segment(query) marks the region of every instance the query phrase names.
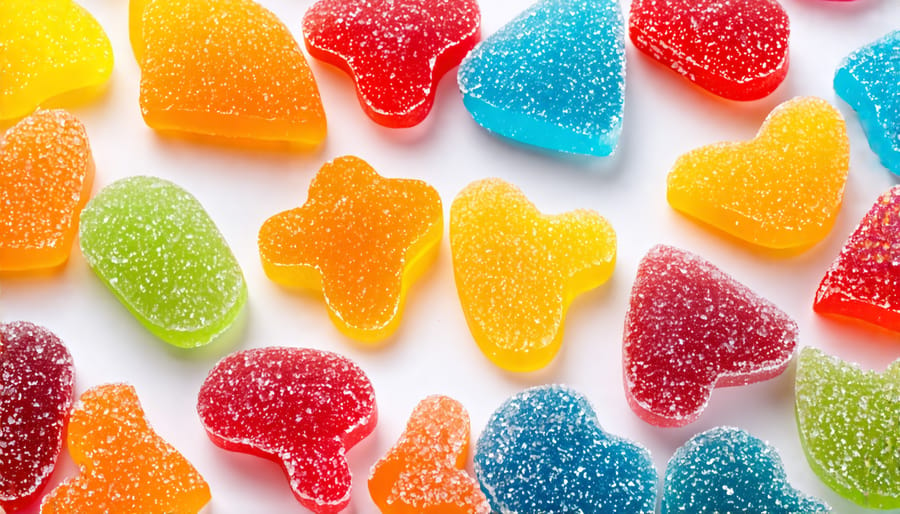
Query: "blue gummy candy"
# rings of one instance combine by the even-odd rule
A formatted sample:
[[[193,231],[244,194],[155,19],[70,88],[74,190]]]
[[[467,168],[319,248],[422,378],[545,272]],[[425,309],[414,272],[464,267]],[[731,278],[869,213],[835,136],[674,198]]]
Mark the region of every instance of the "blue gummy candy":
[[[544,513],[653,513],[656,505],[657,487],[657,474],[647,449],[627,440],[607,433],[601,429],[594,411],[584,396],[570,389],[560,386],[542,386],[527,390],[508,399],[492,416],[477,442],[474,460],[476,477],[494,512],[527,514]]]
[[[830,512],[830,507],[822,501],[795,490],[787,481],[780,456],[775,448],[737,428],[720,426],[697,435],[678,449],[667,465],[662,504],[662,514],[685,512],[693,514],[732,514],[755,513],[782,514],[816,514]]]
[[[838,95],[857,112],[871,148],[879,157],[882,163],[893,173],[900,174],[900,29],[858,50],[845,58],[835,74],[834,88]]]
[[[531,145],[571,153],[606,156],[614,151],[622,129],[625,89],[625,67],[624,20],[618,0],[541,0],[476,47],[459,66],[458,81],[465,106],[480,125],[502,136]]]

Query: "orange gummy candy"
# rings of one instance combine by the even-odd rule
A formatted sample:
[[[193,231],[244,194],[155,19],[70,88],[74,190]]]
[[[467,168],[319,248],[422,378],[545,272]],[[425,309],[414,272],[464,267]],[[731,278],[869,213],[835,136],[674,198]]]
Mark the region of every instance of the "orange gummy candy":
[[[419,403],[413,412],[403,434],[388,454],[373,466],[368,484],[371,497],[383,514],[448,514],[452,513],[469,514],[486,514],[490,512],[490,507],[476,480],[465,472],[470,434],[470,425],[467,412],[459,402],[444,396],[430,396]]]
[[[11,128],[0,141],[0,214],[0,270],[18,270],[54,267],[67,262],[78,225],[80,212],[88,200],[94,176],[94,165],[85,129],[79,120],[67,112],[60,110],[38,111]]]
[[[211,497],[208,485],[191,464],[176,450],[156,434],[149,426],[133,386],[121,384],[108,384],[93,388],[84,393],[72,413],[69,421],[67,443],[70,454],[80,469],[80,475],[64,482],[50,493],[42,502],[40,514],[147,513],[196,513],[208,503]]]
[[[259,234],[259,249],[265,273],[274,281],[283,285],[322,291],[329,314],[338,328],[348,336],[363,342],[376,342],[391,335],[399,324],[405,297],[410,286],[435,259],[443,231],[442,203],[435,189],[420,180],[383,178],[368,163],[356,157],[343,156],[325,164],[312,181],[306,202],[303,206],[277,214],[264,222]]]

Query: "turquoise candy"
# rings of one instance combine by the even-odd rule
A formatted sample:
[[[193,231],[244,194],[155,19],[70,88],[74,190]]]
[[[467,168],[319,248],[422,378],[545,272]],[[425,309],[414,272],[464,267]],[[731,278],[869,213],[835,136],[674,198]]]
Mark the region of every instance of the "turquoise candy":
[[[776,449],[741,429],[730,427],[717,427],[695,436],[679,449],[669,461],[666,470],[661,513],[723,514],[763,513],[774,514],[816,514],[830,512],[830,507],[820,500],[808,496],[796,490],[787,482],[782,461]]]
[[[654,513],[657,495],[657,474],[647,450],[639,445],[603,431],[593,409],[584,396],[563,386],[541,386],[526,390],[508,399],[492,416],[477,442],[474,462],[476,477],[494,512],[527,514],[548,513],[635,514]]]
[[[618,0],[541,0],[476,47],[460,65],[458,79],[465,106],[477,122],[488,130],[516,141],[557,151],[600,156],[610,155],[615,149],[622,129],[625,89],[625,55],[623,15]]]
[[[882,163],[893,173],[900,174],[900,29],[856,51],[844,59],[834,76],[834,88],[838,95],[857,112],[871,148],[879,157]]]

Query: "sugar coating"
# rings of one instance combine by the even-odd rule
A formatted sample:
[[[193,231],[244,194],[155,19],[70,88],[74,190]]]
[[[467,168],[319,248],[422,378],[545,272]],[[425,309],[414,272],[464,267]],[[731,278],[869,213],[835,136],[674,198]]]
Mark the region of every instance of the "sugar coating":
[[[882,375],[872,371],[864,371],[857,366],[825,354],[817,349],[806,347],[799,355],[795,391],[795,408],[800,439],[810,465],[819,478],[839,494],[866,508],[885,509],[900,509],[900,375],[900,360],[894,361]]]
[[[543,215],[516,187],[499,179],[486,179],[471,183],[458,194],[450,209],[450,240],[457,291],[471,333],[484,354],[499,367],[515,371],[530,371],[548,365],[561,347],[566,310],[577,295],[605,283],[612,274],[616,258],[616,235],[609,223],[593,210],[577,210],[557,215]]]
[[[789,60],[788,40],[790,31],[788,14],[776,0],[634,0],[631,5],[629,21],[629,35],[636,47],[697,85],[717,95],[734,100],[755,100],[765,97],[774,91],[787,75]]]
[[[425,512],[472,514],[490,514],[490,507],[477,482],[465,472],[470,434],[468,413],[460,403],[450,397],[435,395],[422,400],[415,408],[402,435],[388,453],[373,466],[368,485],[373,500],[382,513],[400,513],[413,514]]]
[[[830,232],[841,205],[849,167],[849,142],[844,121],[840,113],[826,101],[815,97],[798,97],[779,105],[767,117],[754,140],[747,142],[718,143],[694,150],[679,157],[668,175],[668,200],[671,206],[686,215],[751,244],[778,249],[807,247],[820,241]]]
[[[661,514],[684,512],[694,514],[729,514],[752,513],[784,514],[818,514],[830,512],[830,507],[821,500],[808,496],[792,487],[787,480],[781,457],[774,447],[738,428],[730,427],[717,427],[696,435],[676,451],[667,464]]]
[[[870,146],[887,168],[895,174],[900,174],[900,30],[892,32],[847,56],[840,65],[834,77],[834,88],[838,95],[852,107],[858,114]]]
[[[361,105],[374,121],[390,127],[408,127],[418,124],[426,117],[432,106],[438,81],[448,70],[457,65],[478,41],[480,33],[480,10],[475,0],[319,0],[304,15],[303,32],[309,54],[344,69],[354,79]]]
[[[140,103],[145,122],[154,129],[251,140],[285,141],[315,147],[325,139],[326,121],[316,83],[298,43],[287,28],[274,14],[252,0],[150,0],[144,5],[140,24],[131,26],[132,38],[141,68]],[[140,1],[131,6],[133,13],[141,8]],[[141,37],[134,35],[140,29]]]
[[[173,345],[188,348],[207,344],[228,329],[235,321],[246,303],[247,289],[242,272],[226,241],[199,202],[189,193],[173,183],[155,177],[129,177],[107,186],[92,199],[83,211],[80,226],[80,246],[88,264],[114,294],[151,333]]]
[[[738,386],[772,378],[784,371],[792,356],[798,340],[798,325],[780,309],[699,256],[670,246],[658,245],[650,250],[639,265],[626,315],[623,342],[623,365],[626,394],[630,407],[645,421],[660,426],[683,426],[696,420],[704,409],[714,388],[718,386]]]
[[[3,0],[0,4],[0,120],[20,118],[29,114],[43,102],[64,93],[103,85],[109,78],[113,67],[113,54],[110,42],[104,30],[89,12],[71,0]]]
[[[562,513],[588,512],[596,514],[652,514],[656,506],[657,474],[648,451],[638,444],[603,431],[592,407],[583,395],[564,386],[548,385],[531,388],[511,397],[494,412],[476,444],[475,473],[494,511],[505,514]]]
[[[623,16],[618,0],[541,0],[477,46],[459,66],[458,81],[465,105],[476,122],[494,133],[519,142],[557,151],[606,157],[614,152],[622,129],[625,91],[625,56]]]
[[[310,349],[271,347],[236,352],[222,359],[210,372],[199,393],[197,408],[202,422],[211,440],[222,448],[264,457],[280,463],[288,477],[293,494],[303,506],[317,513],[335,513],[346,507],[350,500],[351,478],[345,452],[372,432],[378,419],[374,391],[366,374],[349,359],[333,353]]]
[[[146,418],[134,388],[125,384],[107,384],[92,388],[85,392],[72,412],[68,427],[67,444],[70,455],[79,468],[79,475],[65,481],[44,498],[41,505],[41,514],[90,513],[197,513],[212,499],[208,485],[187,459],[152,430]]]
[[[14,512],[25,507],[38,497],[54,468],[61,452],[65,426],[74,395],[74,362],[63,342],[49,330],[31,323],[19,321],[0,325],[0,512]]]
[[[378,342],[390,336],[399,325],[406,296],[410,286],[435,259],[443,232],[443,213],[441,200],[435,188],[419,180],[383,178],[364,160],[351,156],[343,156],[324,164],[311,183],[307,200],[303,206],[279,213],[266,220],[259,232],[259,248],[264,270],[271,279],[284,285],[321,291],[332,320],[343,333],[362,342]]]
[[[12,127],[0,140],[0,205],[5,206],[0,212],[0,271],[54,267],[65,263],[68,259],[77,229],[80,212],[88,200],[94,177],[94,164],[85,128],[77,118],[63,110],[39,110]]]

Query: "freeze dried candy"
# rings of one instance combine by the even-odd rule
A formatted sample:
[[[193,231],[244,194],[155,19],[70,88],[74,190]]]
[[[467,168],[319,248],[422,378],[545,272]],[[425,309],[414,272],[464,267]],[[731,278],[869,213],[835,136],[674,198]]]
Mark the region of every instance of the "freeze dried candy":
[[[29,114],[45,101],[66,93],[100,87],[110,78],[113,66],[113,53],[109,39],[95,18],[83,8],[71,0],[3,0],[0,4],[0,120],[20,118]]]
[[[564,152],[602,156],[610,155],[615,150],[622,128],[625,91],[625,54],[623,17],[618,0],[540,0],[479,45],[463,60],[458,72],[458,81],[465,105],[476,122],[494,133],[522,143]]]
[[[668,202],[676,210],[737,238],[759,246],[778,249],[807,247],[823,239],[831,229],[841,205],[849,167],[849,142],[844,121],[840,113],[826,101],[812,97],[799,97],[779,105],[767,117],[756,138],[748,142],[717,143],[694,150],[679,157],[668,176]]]
[[[697,255],[670,246],[658,245],[650,250],[639,266],[626,316],[623,345],[623,361],[626,395],[632,410],[647,422],[659,426],[683,426],[696,420],[704,409],[714,388],[718,386],[738,386],[769,379],[782,373],[791,359],[798,340],[798,326],[790,317],[774,305]]]
[[[551,361],[561,346],[565,316],[570,303],[581,293],[603,284],[612,274],[616,258],[616,235],[609,223],[594,211],[581,209],[558,215],[544,215],[514,186],[499,179],[487,179],[472,183],[461,191],[451,206],[450,239],[457,292],[471,333],[484,354],[499,367],[514,371],[529,371],[541,368]]]
[[[694,514],[758,513],[779,514],[818,514],[831,512],[828,505],[793,488],[787,480],[782,460],[776,449],[741,429],[730,427],[717,427],[697,435],[678,449],[667,465],[662,503],[662,514],[682,512]]]
[[[811,468],[826,484],[842,496],[866,508],[891,509],[900,508],[900,389],[900,359],[891,364],[883,374],[867,371],[812,348],[804,348],[799,357],[795,390],[795,407],[800,439]]]
[[[344,156],[324,164],[311,183],[307,200],[303,206],[280,213],[268,219],[259,230],[259,248],[264,270],[271,279],[281,284],[322,292],[331,319],[342,332],[355,339],[366,342],[381,341],[397,329],[409,287],[434,261],[443,232],[443,214],[441,201],[436,191],[423,181],[385,178],[377,174],[368,163],[354,156]]]
[[[0,212],[0,271],[47,268],[61,265],[68,260],[77,229],[80,213],[89,198],[94,176],[94,164],[85,128],[77,118],[62,110],[39,110],[10,129],[0,140],[0,205],[5,206]]]
[[[303,33],[309,54],[348,72],[355,82],[360,103],[370,118],[382,125],[396,128],[413,126],[424,120],[432,106],[438,81],[447,71],[456,66],[478,41],[480,34],[480,10],[475,0],[319,0],[306,13],[303,20]]]
[[[173,183],[153,177],[129,177],[107,186],[90,201],[83,212],[80,227],[80,246],[88,264],[115,295],[150,332],[172,345],[189,348],[207,344],[232,326],[246,303],[247,289],[241,270],[227,243],[196,198]]]
[[[345,452],[372,432],[378,419],[374,391],[368,377],[350,360],[336,354],[310,349],[270,347],[236,352],[224,358],[211,370],[200,391],[197,408],[202,422],[211,440],[222,448],[264,457],[280,463],[288,477],[292,491],[303,506],[317,513],[335,513],[346,507],[350,500],[351,476]]]
[[[131,35],[134,52],[141,68],[140,103],[145,122],[154,129],[251,140],[284,141],[310,147],[319,145],[326,136],[326,120],[317,85],[298,43],[287,28],[273,13],[251,0],[138,0],[131,3]]]
[[[789,18],[783,7],[775,0],[633,0],[629,22],[630,38],[636,47],[704,89],[727,99],[744,101],[760,99],[772,93],[787,75],[789,60]]]
[[[58,337],[45,328],[26,322],[0,323],[0,421],[0,512],[14,512],[26,507],[37,498],[46,484],[61,452],[65,427],[74,394],[74,363],[66,347]]]
[[[879,157],[884,166],[896,174],[900,174],[900,29],[890,33],[846,57],[839,67],[834,78],[834,88],[838,95],[857,112],[871,148]]]
[[[595,412],[584,396],[566,387],[550,385],[531,388],[508,399],[491,417],[476,444],[475,473],[495,512],[527,514],[537,513],[588,512],[595,514],[652,514],[656,506],[657,474],[648,451],[637,444],[606,432],[601,428]]]
[[[56,488],[42,501],[41,514],[146,513],[197,513],[208,503],[211,497],[208,485],[187,459],[158,435],[150,426],[133,387],[125,384],[107,384],[92,388],[84,393],[72,413],[68,425],[67,446],[72,459],[79,467],[79,475],[64,482]]]

